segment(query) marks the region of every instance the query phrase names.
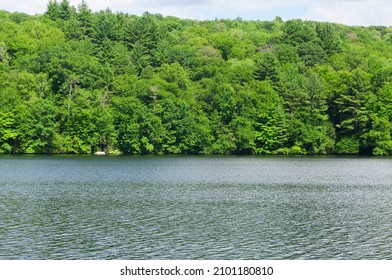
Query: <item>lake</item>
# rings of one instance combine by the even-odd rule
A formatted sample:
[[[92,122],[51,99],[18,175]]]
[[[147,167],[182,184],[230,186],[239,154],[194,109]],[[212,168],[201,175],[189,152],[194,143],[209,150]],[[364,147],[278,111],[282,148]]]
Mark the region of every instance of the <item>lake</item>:
[[[279,157],[187,156],[0,156],[0,259],[269,259],[392,259],[392,159],[385,158],[337,157]]]

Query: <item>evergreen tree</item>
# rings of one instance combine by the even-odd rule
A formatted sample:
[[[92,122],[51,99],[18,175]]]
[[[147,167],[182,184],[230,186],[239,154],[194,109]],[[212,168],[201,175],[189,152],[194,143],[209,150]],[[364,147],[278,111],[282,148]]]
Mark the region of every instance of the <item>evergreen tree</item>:
[[[69,20],[72,16],[74,13],[74,9],[70,4],[69,0],[61,0],[61,1],[58,5],[58,18],[62,20]]]
[[[84,38],[89,37],[92,35],[93,27],[93,15],[91,9],[89,8],[87,3],[83,0],[78,6],[77,12],[78,10],[77,18],[80,23],[80,24]]]
[[[57,0],[49,0],[48,4],[47,5],[47,9],[45,15],[49,17],[50,19],[54,21],[58,19],[60,14],[60,6]]]

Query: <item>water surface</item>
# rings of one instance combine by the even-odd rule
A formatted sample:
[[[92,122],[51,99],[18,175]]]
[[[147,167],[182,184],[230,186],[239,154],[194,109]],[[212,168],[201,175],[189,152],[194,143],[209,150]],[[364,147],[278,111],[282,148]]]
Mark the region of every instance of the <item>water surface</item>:
[[[75,156],[0,156],[0,259],[392,259],[392,160],[388,158],[298,157],[112,157]]]

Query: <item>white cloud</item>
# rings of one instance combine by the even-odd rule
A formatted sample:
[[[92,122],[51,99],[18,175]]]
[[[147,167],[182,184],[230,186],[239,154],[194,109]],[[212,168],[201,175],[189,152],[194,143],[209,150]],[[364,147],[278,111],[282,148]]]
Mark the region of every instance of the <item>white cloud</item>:
[[[392,18],[390,15],[392,12],[392,2],[384,0],[364,0],[360,1],[352,0],[338,0],[336,1],[326,1],[318,5],[312,5],[304,15],[305,18],[322,21],[325,21],[341,23],[349,25],[362,25],[366,26],[373,25],[381,25],[392,26]]]
[[[388,0],[279,0],[281,1],[272,0],[164,0],[86,0],[92,10],[96,11],[105,9],[109,7],[114,11],[119,11],[134,14],[141,14],[146,11],[153,13],[160,13],[164,15],[171,15],[183,18],[207,19],[222,18],[233,18],[240,17],[244,19],[271,19],[276,16],[280,16],[285,19],[296,18],[335,22],[353,25],[385,25],[392,26],[392,1]],[[31,14],[44,13],[46,9],[47,0],[0,0],[0,9],[24,12]],[[72,5],[77,6],[82,0],[70,0]]]
[[[0,9],[1,9],[13,12],[23,12],[31,14],[41,13],[45,10],[47,1],[37,0],[33,0],[29,1],[25,0],[14,1],[4,0],[0,0]]]

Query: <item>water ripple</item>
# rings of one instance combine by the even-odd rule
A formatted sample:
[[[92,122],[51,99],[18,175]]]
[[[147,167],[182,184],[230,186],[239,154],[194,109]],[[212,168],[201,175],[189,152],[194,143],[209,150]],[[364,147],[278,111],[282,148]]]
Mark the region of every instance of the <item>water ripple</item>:
[[[98,158],[68,157],[20,157],[16,158],[0,158],[0,255],[0,259],[388,259],[392,258],[392,207],[392,161],[383,159],[317,158],[194,157]]]

